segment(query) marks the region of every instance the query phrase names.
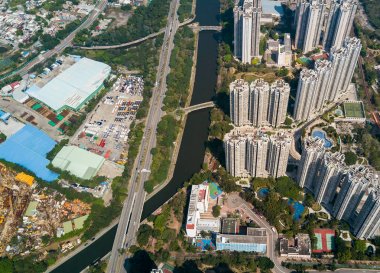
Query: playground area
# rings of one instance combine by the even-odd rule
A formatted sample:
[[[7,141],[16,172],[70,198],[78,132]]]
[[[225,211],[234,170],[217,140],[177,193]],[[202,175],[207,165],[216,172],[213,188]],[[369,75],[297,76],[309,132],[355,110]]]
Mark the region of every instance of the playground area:
[[[222,194],[222,190],[220,188],[216,183],[212,182],[209,184],[209,188],[210,194],[211,199],[215,200],[216,199]]]
[[[198,238],[197,240],[196,238],[196,246],[198,250],[202,251],[206,251],[210,249],[213,250],[215,250],[215,244],[213,243],[211,238],[207,239],[202,238]]]

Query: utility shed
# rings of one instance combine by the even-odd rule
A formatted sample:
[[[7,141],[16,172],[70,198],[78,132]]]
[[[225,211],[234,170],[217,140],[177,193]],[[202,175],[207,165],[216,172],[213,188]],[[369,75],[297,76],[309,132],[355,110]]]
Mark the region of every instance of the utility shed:
[[[76,176],[82,179],[86,179],[87,180],[93,178],[97,173],[105,161],[104,157],[98,155],[88,151],[75,146],[64,146],[61,150],[52,161],[53,166],[62,170],[67,171]]]

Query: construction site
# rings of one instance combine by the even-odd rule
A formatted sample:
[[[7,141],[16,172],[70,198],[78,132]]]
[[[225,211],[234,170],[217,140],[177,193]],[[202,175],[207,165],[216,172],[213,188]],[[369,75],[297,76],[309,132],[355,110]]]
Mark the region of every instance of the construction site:
[[[0,163],[0,255],[28,255],[31,251],[43,253],[54,242],[54,238],[60,237],[75,230],[79,230],[83,228],[84,223],[91,211],[90,204],[85,203],[77,199],[71,201],[66,199],[64,195],[52,189],[45,187],[40,187],[35,181],[34,177],[23,173],[18,173]],[[61,246],[57,244],[55,248],[62,252]],[[68,241],[73,245],[77,242],[73,238],[73,242]]]

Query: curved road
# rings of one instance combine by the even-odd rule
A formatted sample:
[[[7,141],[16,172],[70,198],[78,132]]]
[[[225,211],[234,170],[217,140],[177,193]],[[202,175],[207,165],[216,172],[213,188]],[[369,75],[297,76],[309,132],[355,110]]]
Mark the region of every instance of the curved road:
[[[167,27],[164,27],[166,28],[160,30],[159,32],[153,33],[147,36],[140,38],[140,39],[129,42],[116,45],[93,46],[91,47],[75,46],[73,47],[78,48],[88,50],[97,50],[112,49],[126,47],[143,42],[144,41],[158,36],[165,33],[167,29]],[[189,24],[194,20],[194,18],[190,18],[179,24],[179,27]]]

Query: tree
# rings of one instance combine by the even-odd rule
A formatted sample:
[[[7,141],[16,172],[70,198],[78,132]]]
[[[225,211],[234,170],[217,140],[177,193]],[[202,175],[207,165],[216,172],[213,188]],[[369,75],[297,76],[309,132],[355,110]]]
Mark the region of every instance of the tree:
[[[258,266],[261,270],[266,271],[270,269],[274,268],[274,263],[267,257],[259,257],[255,260],[257,260]]]
[[[137,241],[140,246],[144,246],[148,244],[149,239],[152,234],[153,229],[149,226],[150,225],[144,224],[140,226],[137,237]]]
[[[214,207],[213,205],[212,211],[212,215],[216,218],[220,216],[220,211],[221,207],[219,205],[215,205]]]
[[[344,153],[345,157],[345,163],[348,165],[353,165],[355,164],[357,160],[357,156],[354,152],[350,151],[347,151],[349,152]]]
[[[5,273],[12,273],[13,271],[13,266],[11,260],[9,260],[6,256],[5,258],[1,258],[0,261],[0,272]]]

